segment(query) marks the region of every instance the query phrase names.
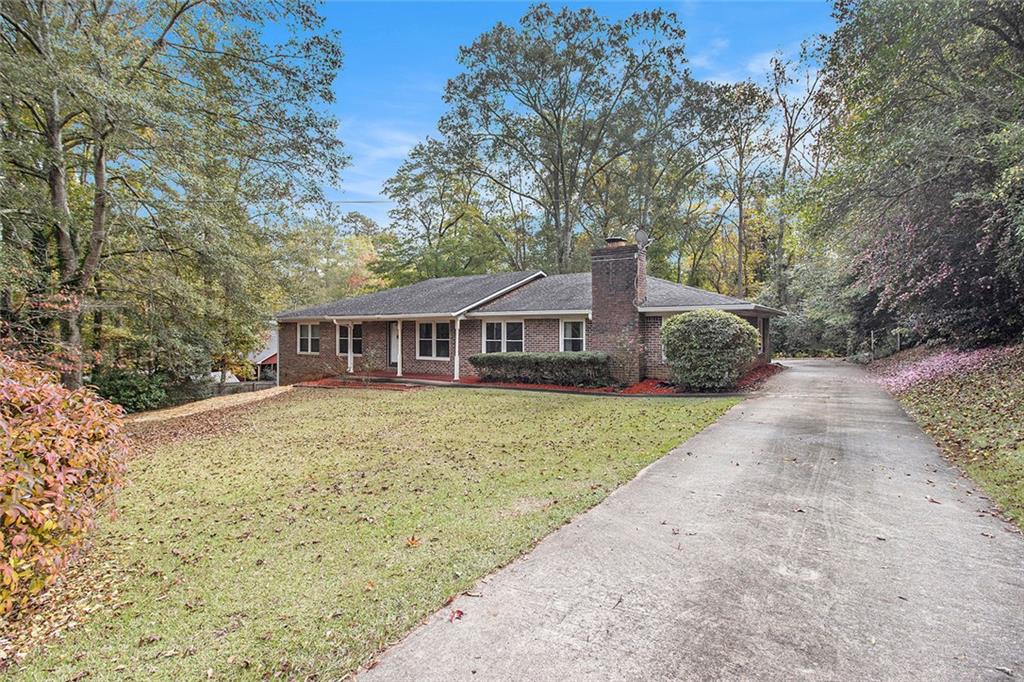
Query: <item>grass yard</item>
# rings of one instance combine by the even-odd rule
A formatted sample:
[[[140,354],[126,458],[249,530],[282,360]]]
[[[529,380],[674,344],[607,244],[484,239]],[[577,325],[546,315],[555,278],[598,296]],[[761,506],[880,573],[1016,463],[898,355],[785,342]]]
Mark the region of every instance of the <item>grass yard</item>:
[[[336,679],[354,670],[475,581],[527,551],[539,539],[593,505],[675,445],[704,428],[737,401],[733,399],[632,399],[461,389],[426,389],[403,393],[367,390],[300,389],[205,420],[196,416],[148,427],[139,434],[152,445],[130,465],[130,485],[120,494],[118,519],[105,521],[95,535],[96,556],[103,556],[103,579],[116,572],[116,593],[94,601],[102,605],[87,619],[7,671],[14,679],[254,679],[266,677]]]
[[[1024,344],[1013,348],[959,352],[937,349],[916,349],[879,363],[878,372],[895,379],[889,382],[900,402],[951,459],[960,466],[1017,526],[1024,528]]]

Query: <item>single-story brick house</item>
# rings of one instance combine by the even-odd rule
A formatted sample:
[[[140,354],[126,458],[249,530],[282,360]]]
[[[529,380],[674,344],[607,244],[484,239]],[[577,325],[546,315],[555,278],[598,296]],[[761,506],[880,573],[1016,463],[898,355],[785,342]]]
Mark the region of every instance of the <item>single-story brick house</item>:
[[[768,334],[770,318],[782,312],[761,305],[647,275],[645,250],[619,239],[610,239],[606,247],[591,252],[591,272],[547,276],[542,270],[440,278],[279,314],[279,381],[283,384],[349,373],[437,376],[454,382],[476,374],[467,358],[481,352],[607,351],[612,357],[614,378],[628,384],[644,378],[667,378],[669,369],[662,354],[660,331],[664,318],[695,309],[718,309],[735,313],[760,330],[762,342],[758,362],[767,362],[772,354]]]

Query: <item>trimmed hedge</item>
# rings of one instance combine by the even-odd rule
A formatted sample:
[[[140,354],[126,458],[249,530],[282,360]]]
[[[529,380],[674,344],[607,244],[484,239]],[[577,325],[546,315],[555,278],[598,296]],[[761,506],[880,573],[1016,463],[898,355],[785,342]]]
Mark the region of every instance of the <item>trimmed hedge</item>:
[[[86,387],[71,392],[59,384],[54,376],[0,353],[0,615],[26,603],[30,597],[53,583],[66,564],[70,553],[93,525],[99,504],[110,497],[121,483],[130,446],[122,423],[123,409],[99,397]]]
[[[719,310],[702,310],[689,312],[669,318],[665,323],[662,332],[662,342],[667,360],[672,369],[674,382],[694,390],[719,390],[733,388],[742,373],[756,357],[759,349],[759,335],[754,327],[736,315]]]
[[[506,353],[484,353],[471,356],[469,360],[484,381],[551,384],[571,386],[603,386],[611,383],[609,354],[601,352],[510,352]]]

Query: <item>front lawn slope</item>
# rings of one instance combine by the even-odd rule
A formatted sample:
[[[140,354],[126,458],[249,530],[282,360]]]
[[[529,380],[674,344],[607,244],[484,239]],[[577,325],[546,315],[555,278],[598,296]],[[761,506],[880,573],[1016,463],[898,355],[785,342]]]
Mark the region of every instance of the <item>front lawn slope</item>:
[[[1015,523],[1024,528],[1024,345],[970,351],[958,351],[946,349],[916,349],[875,364],[872,369],[945,453],[967,473]]]
[[[185,419],[140,431],[151,451],[132,463],[117,520],[102,523],[96,548],[128,572],[111,604],[7,672],[17,679],[309,679],[336,680],[350,673],[454,595],[530,548],[538,539],[596,503],[651,462],[710,423],[737,401],[729,399],[620,399],[462,389],[425,389],[402,393],[358,389],[326,390],[301,388],[231,413],[231,419]]]

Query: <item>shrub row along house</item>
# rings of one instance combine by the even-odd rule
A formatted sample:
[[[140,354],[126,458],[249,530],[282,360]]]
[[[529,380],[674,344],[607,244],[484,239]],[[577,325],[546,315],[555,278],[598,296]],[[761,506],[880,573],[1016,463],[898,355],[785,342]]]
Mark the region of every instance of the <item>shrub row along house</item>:
[[[477,373],[468,358],[478,353],[603,351],[609,353],[613,379],[623,383],[670,376],[661,348],[661,325],[668,316],[692,310],[713,309],[728,311],[744,318],[760,332],[761,342],[757,363],[770,360],[769,319],[782,312],[750,302],[648,276],[644,249],[620,239],[609,239],[606,247],[592,251],[591,272],[548,276],[541,271],[439,278],[410,285],[278,314],[280,383],[285,384],[343,374],[426,376],[458,382]]]

